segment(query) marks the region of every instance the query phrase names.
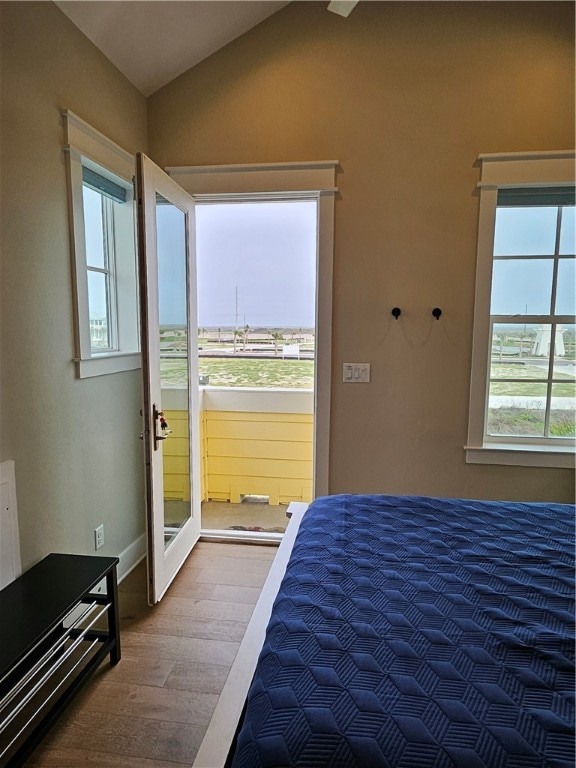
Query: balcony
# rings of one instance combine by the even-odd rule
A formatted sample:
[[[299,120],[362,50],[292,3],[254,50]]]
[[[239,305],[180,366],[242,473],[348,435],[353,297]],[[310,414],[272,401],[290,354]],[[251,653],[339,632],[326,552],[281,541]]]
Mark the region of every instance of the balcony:
[[[201,386],[200,391],[200,433],[202,488],[202,529],[255,530],[281,530],[286,526],[285,507],[290,501],[310,501],[312,497],[313,459],[313,390],[293,389],[236,388]],[[162,392],[164,413],[172,433],[163,445],[164,457],[164,495],[166,500],[189,502],[188,463],[188,434],[186,389],[178,387],[164,387]]]

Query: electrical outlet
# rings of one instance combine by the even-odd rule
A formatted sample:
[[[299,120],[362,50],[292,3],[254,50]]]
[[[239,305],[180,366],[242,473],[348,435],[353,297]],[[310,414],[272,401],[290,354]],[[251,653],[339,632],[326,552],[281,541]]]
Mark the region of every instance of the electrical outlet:
[[[104,526],[100,524],[94,531],[95,549],[97,550],[104,546]]]

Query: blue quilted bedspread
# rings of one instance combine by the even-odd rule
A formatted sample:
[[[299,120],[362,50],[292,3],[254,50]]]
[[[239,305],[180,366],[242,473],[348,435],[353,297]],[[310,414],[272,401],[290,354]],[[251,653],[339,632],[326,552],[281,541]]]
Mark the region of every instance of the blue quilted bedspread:
[[[342,495],[318,499],[305,514],[275,605],[250,693],[232,768],[352,768],[574,768],[574,508],[569,506],[411,497]]]

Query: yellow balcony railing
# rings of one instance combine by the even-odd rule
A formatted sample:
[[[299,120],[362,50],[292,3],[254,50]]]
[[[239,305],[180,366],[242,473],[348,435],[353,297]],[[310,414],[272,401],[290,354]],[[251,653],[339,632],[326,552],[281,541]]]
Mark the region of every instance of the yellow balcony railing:
[[[269,497],[269,504],[287,503],[291,501],[310,501],[312,497],[313,455],[313,393],[309,390],[222,388],[201,387],[200,408],[200,434],[203,500],[240,502],[243,496],[260,495]],[[188,485],[188,428],[185,398],[187,393],[181,389],[164,389],[163,394],[163,409],[173,434],[164,444],[164,492],[166,498],[186,499]]]

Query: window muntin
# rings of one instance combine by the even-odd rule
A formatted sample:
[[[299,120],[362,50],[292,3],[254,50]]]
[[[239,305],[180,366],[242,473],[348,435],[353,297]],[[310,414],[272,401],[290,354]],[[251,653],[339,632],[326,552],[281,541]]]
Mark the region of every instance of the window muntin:
[[[490,319],[490,345],[487,401],[484,435],[485,442],[519,441],[546,442],[573,439],[576,434],[576,401],[574,394],[576,367],[574,336],[574,191],[564,190],[563,198],[552,188],[537,190],[515,190],[514,195],[499,193],[495,221]],[[548,195],[556,205],[546,205]]]

